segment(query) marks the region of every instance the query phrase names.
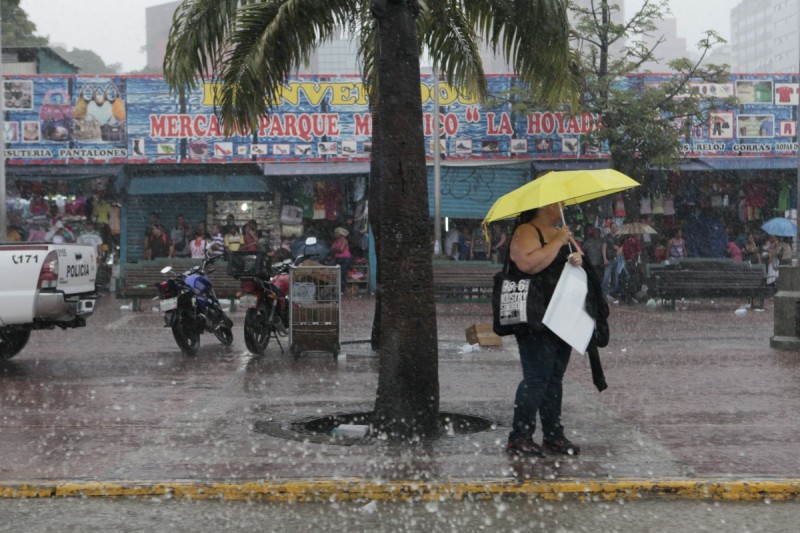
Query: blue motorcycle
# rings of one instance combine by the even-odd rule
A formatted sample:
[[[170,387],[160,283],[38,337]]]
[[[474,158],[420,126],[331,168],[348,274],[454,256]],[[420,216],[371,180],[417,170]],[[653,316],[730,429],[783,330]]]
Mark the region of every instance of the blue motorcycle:
[[[215,270],[209,266],[221,258],[221,256],[210,257],[206,251],[206,257],[202,264],[157,284],[160,302],[160,310],[164,315],[165,327],[170,327],[178,346],[185,355],[196,355],[200,345],[200,334],[204,332],[212,333],[223,345],[228,346],[233,343],[232,321],[224,311],[214,293],[212,283],[207,276]],[[172,273],[172,266],[168,266],[160,271],[164,274]]]

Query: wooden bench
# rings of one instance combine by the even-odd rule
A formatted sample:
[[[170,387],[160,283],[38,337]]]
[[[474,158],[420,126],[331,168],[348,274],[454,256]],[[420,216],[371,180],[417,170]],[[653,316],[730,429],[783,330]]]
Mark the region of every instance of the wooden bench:
[[[468,301],[475,302],[486,302],[491,301],[494,274],[500,270],[503,266],[486,261],[468,261],[434,260],[433,265],[434,291],[436,300],[442,302]]]
[[[166,266],[172,266],[174,271],[182,272],[188,270],[193,266],[200,264],[200,260],[186,259],[160,258],[154,260],[123,264],[120,270],[120,274],[117,280],[116,291],[117,299],[130,299],[134,310],[142,310],[141,300],[149,300],[159,295],[156,284],[166,279],[168,275],[162,274],[161,270]],[[241,287],[240,281],[226,274],[226,262],[218,261],[212,267],[215,271],[208,275],[213,284],[214,290],[218,298],[231,300],[231,309],[235,311],[235,298]]]
[[[675,261],[646,265],[646,283],[651,294],[656,298],[671,302],[671,308],[675,309],[675,300],[686,297],[732,297],[749,298],[751,305],[755,308],[763,308],[765,297],[772,295],[774,289],[766,285],[766,274],[764,265],[726,259],[689,258]]]

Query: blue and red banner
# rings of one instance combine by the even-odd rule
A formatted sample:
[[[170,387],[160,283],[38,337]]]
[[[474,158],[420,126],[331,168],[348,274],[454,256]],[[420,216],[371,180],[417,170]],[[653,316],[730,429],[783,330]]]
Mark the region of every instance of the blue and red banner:
[[[170,92],[161,76],[68,76],[12,76],[4,79],[4,132],[8,164],[171,163],[367,161],[371,154],[372,121],[364,88],[359,77],[337,76],[293,77],[284,87],[278,107],[264,110],[256,131],[239,131],[225,138],[214,108],[215,84],[207,83],[182,98]],[[448,160],[526,160],[607,158],[606,148],[589,144],[586,135],[598,127],[601,117],[588,113],[576,116],[554,111],[514,112],[509,103],[491,109],[467,98],[441,82],[439,103],[440,151]],[[741,155],[794,157],[797,149],[796,119],[799,86],[796,75],[733,75],[727,83],[692,83],[688,91],[715,97],[735,96],[740,104],[737,110],[712,111],[709,122],[678,128],[687,157],[719,157]],[[424,75],[420,84],[424,109],[423,124],[429,158],[434,153],[433,78]],[[488,78],[490,93],[500,96],[516,83],[512,75],[496,75]],[[666,82],[667,75],[632,76],[624,82],[647,86]]]

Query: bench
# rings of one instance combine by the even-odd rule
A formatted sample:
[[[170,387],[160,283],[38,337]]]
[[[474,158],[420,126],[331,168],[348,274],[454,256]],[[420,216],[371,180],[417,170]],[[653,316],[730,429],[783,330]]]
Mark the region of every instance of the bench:
[[[469,261],[433,260],[433,280],[435,299],[440,302],[456,302],[460,301],[481,302],[487,302],[491,301],[494,274],[500,270],[503,266],[486,261]]]
[[[686,297],[732,297],[749,298],[751,305],[755,308],[763,308],[765,297],[771,296],[775,289],[766,285],[766,273],[764,265],[726,259],[689,258],[656,264],[647,264],[646,269],[646,283],[650,292],[655,298],[671,302],[671,308],[675,309],[675,300]]]
[[[158,296],[156,284],[166,279],[167,275],[160,273],[165,266],[172,266],[174,271],[183,272],[200,263],[200,259],[190,259],[160,258],[155,260],[130,263],[121,265],[120,272],[116,287],[116,295],[118,299],[130,299],[134,310],[141,310],[141,300],[149,300]],[[226,274],[226,262],[218,261],[212,267],[215,271],[208,275],[213,284],[214,290],[219,299],[231,299],[231,309],[235,311],[235,298],[241,287],[240,281]]]

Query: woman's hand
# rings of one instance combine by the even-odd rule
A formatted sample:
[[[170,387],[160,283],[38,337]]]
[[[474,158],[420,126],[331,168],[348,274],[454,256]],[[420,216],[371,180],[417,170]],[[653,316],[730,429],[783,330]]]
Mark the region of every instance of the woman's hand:
[[[580,252],[573,252],[568,256],[568,260],[571,265],[578,267],[582,266],[582,261],[583,263],[582,255],[584,255]]]
[[[568,244],[572,235],[572,233],[569,228],[565,226],[557,229],[555,233],[556,240],[558,241],[560,246]]]

